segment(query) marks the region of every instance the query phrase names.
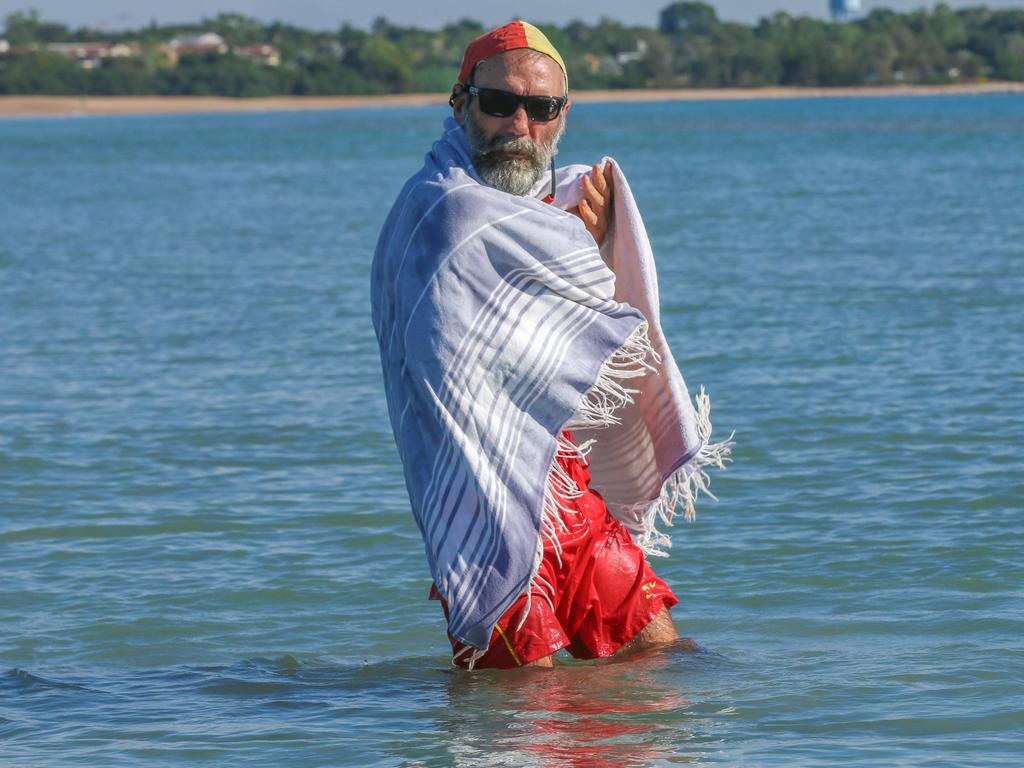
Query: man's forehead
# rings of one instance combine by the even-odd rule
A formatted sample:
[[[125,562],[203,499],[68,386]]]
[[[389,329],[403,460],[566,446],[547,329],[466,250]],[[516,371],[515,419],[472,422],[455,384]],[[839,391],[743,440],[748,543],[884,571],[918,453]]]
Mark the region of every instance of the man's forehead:
[[[564,95],[565,84],[562,69],[554,59],[543,53],[529,49],[517,49],[497,54],[481,61],[475,69],[472,82],[479,86],[488,86],[492,87],[514,83],[523,85],[533,92],[538,93],[542,90],[549,95]]]

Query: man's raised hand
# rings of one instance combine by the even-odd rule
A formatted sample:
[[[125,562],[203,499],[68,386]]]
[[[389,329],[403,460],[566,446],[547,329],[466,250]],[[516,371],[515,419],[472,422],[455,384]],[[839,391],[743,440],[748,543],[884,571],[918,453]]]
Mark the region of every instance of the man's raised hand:
[[[594,165],[591,173],[583,177],[582,182],[584,195],[574,212],[582,219],[586,227],[599,246],[603,244],[613,213],[613,200],[614,188],[611,164],[606,162],[603,171],[598,164]]]

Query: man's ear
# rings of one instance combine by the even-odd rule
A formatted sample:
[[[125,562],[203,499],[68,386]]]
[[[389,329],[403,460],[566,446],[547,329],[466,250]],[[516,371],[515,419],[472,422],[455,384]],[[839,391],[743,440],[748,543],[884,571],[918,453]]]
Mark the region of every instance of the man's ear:
[[[461,83],[457,83],[453,87],[451,96],[449,100],[449,104],[453,109],[453,117],[459,125],[463,125],[464,120],[463,115],[463,110],[466,99],[468,95],[465,91],[464,87]]]

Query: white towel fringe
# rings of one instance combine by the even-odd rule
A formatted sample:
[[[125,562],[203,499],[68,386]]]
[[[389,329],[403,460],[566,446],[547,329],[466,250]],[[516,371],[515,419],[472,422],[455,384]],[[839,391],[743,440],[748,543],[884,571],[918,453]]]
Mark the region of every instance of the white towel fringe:
[[[606,427],[620,422],[616,412],[625,405],[633,402],[633,397],[639,390],[626,387],[622,382],[657,372],[657,368],[649,362],[660,363],[660,356],[653,348],[648,336],[648,323],[642,322],[619,349],[604,363],[593,386],[585,393],[575,414],[565,425],[565,429],[594,428]],[[523,627],[532,605],[534,591],[543,596],[553,610],[554,587],[538,575],[545,541],[550,543],[559,566],[562,566],[561,547],[557,532],[568,529],[562,515],[577,512],[565,506],[561,500],[579,498],[585,493],[559,463],[559,459],[574,458],[586,464],[588,455],[596,440],[589,440],[576,444],[564,438],[560,431],[557,438],[555,455],[549,468],[542,510],[541,531],[529,582],[525,593],[527,597],[516,631]],[[547,587],[551,597],[541,587]]]
[[[673,473],[664,483],[659,497],[653,501],[637,504],[627,510],[626,514],[631,518],[640,520],[640,530],[636,532],[637,544],[650,556],[667,556],[667,548],[671,547],[671,540],[669,536],[657,530],[658,519],[668,526],[672,525],[678,507],[682,506],[684,519],[689,522],[694,520],[696,515],[696,501],[702,493],[712,499],[718,500],[710,490],[710,478],[704,468],[711,467],[725,469],[725,464],[731,461],[731,450],[734,444],[734,432],[726,440],[716,443],[711,443],[710,399],[702,387],[696,398],[696,425],[699,438],[703,446],[692,459]]]
[[[515,631],[518,632],[524,625],[532,607],[533,593],[539,579],[543,580],[539,575],[539,568],[543,558],[543,543],[546,536],[557,542],[557,536],[550,536],[547,532],[547,527],[551,525],[547,513],[547,495],[545,501],[545,510],[543,523],[545,527],[541,534],[538,538],[531,573],[531,577],[525,589],[526,601],[522,611]],[[560,546],[556,551],[560,564]]]
[[[634,531],[637,544],[650,556],[667,556],[672,541],[668,535],[657,530],[658,520],[671,527],[678,507],[682,507],[685,520],[692,521],[696,514],[695,504],[701,493],[713,499],[706,467],[724,468],[731,459],[734,433],[722,442],[711,443],[710,399],[702,387],[696,398],[696,428],[702,447],[694,457],[666,480],[657,500],[635,504],[626,511],[631,518],[640,520],[640,531]],[[661,359],[650,343],[647,324],[643,323],[602,367],[595,383],[584,395],[578,410],[566,425],[566,429],[599,428],[619,423],[618,410],[633,401],[633,395],[639,392],[621,383],[658,370],[649,360],[659,364]],[[595,440],[589,440],[576,445],[559,434],[555,454],[550,467],[543,502],[541,528],[529,581],[525,591],[526,599],[516,630],[522,629],[532,607],[534,592],[542,596],[553,609],[554,587],[538,574],[543,557],[545,541],[549,542],[561,567],[561,548],[557,531],[567,529],[561,514],[574,512],[563,505],[559,500],[579,498],[584,492],[560,464],[558,458],[574,457],[585,463]],[[469,659],[470,670],[483,652],[477,651]]]
[[[621,422],[617,412],[624,406],[633,402],[633,397],[639,390],[628,387],[625,382],[657,371],[656,364],[660,364],[661,358],[652,346],[648,336],[648,324],[643,321],[619,349],[602,366],[595,382],[583,396],[579,407],[565,426],[566,429],[588,428],[593,429],[607,427]]]
[[[487,649],[477,649],[470,645],[466,645],[460,650],[452,655],[452,665],[457,666],[456,661],[469,650],[473,652],[467,657],[467,664],[468,670],[473,671],[475,664],[487,651]]]
[[[557,438],[555,456],[550,467],[545,490],[541,524],[542,540],[548,541],[554,550],[559,566],[561,567],[561,546],[557,532],[567,530],[562,514],[576,512],[563,504],[561,500],[579,498],[584,492],[562,466],[557,459],[574,458],[586,464],[588,455],[595,441],[593,440],[583,441],[578,445],[565,438],[560,432]],[[535,577],[540,561],[538,557],[533,572]],[[531,577],[531,586],[535,583]]]

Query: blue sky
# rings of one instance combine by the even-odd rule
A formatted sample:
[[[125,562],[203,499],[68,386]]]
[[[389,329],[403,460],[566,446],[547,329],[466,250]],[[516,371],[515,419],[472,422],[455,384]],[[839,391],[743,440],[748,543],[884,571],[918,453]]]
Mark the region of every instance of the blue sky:
[[[490,24],[502,23],[517,15],[536,22],[548,21],[561,24],[576,18],[592,23],[603,15],[627,23],[654,27],[660,11],[670,0],[595,0],[554,3],[549,0],[522,0],[510,3],[477,4],[450,0],[378,0],[373,3],[329,0],[174,0],[0,0],[0,18],[13,11],[34,7],[46,18],[76,26],[85,24],[106,29],[119,29],[142,26],[152,19],[162,22],[194,21],[214,13],[211,9],[240,12],[266,21],[277,19],[315,29],[333,29],[345,22],[364,28],[379,14],[396,23],[432,28],[468,16]],[[827,16],[827,0],[720,0],[713,3],[721,18],[749,23],[778,10],[820,17]],[[886,7],[901,11],[934,5],[916,0],[861,0],[865,8]],[[992,7],[1021,7],[1020,0],[952,0],[953,7],[983,4]]]

